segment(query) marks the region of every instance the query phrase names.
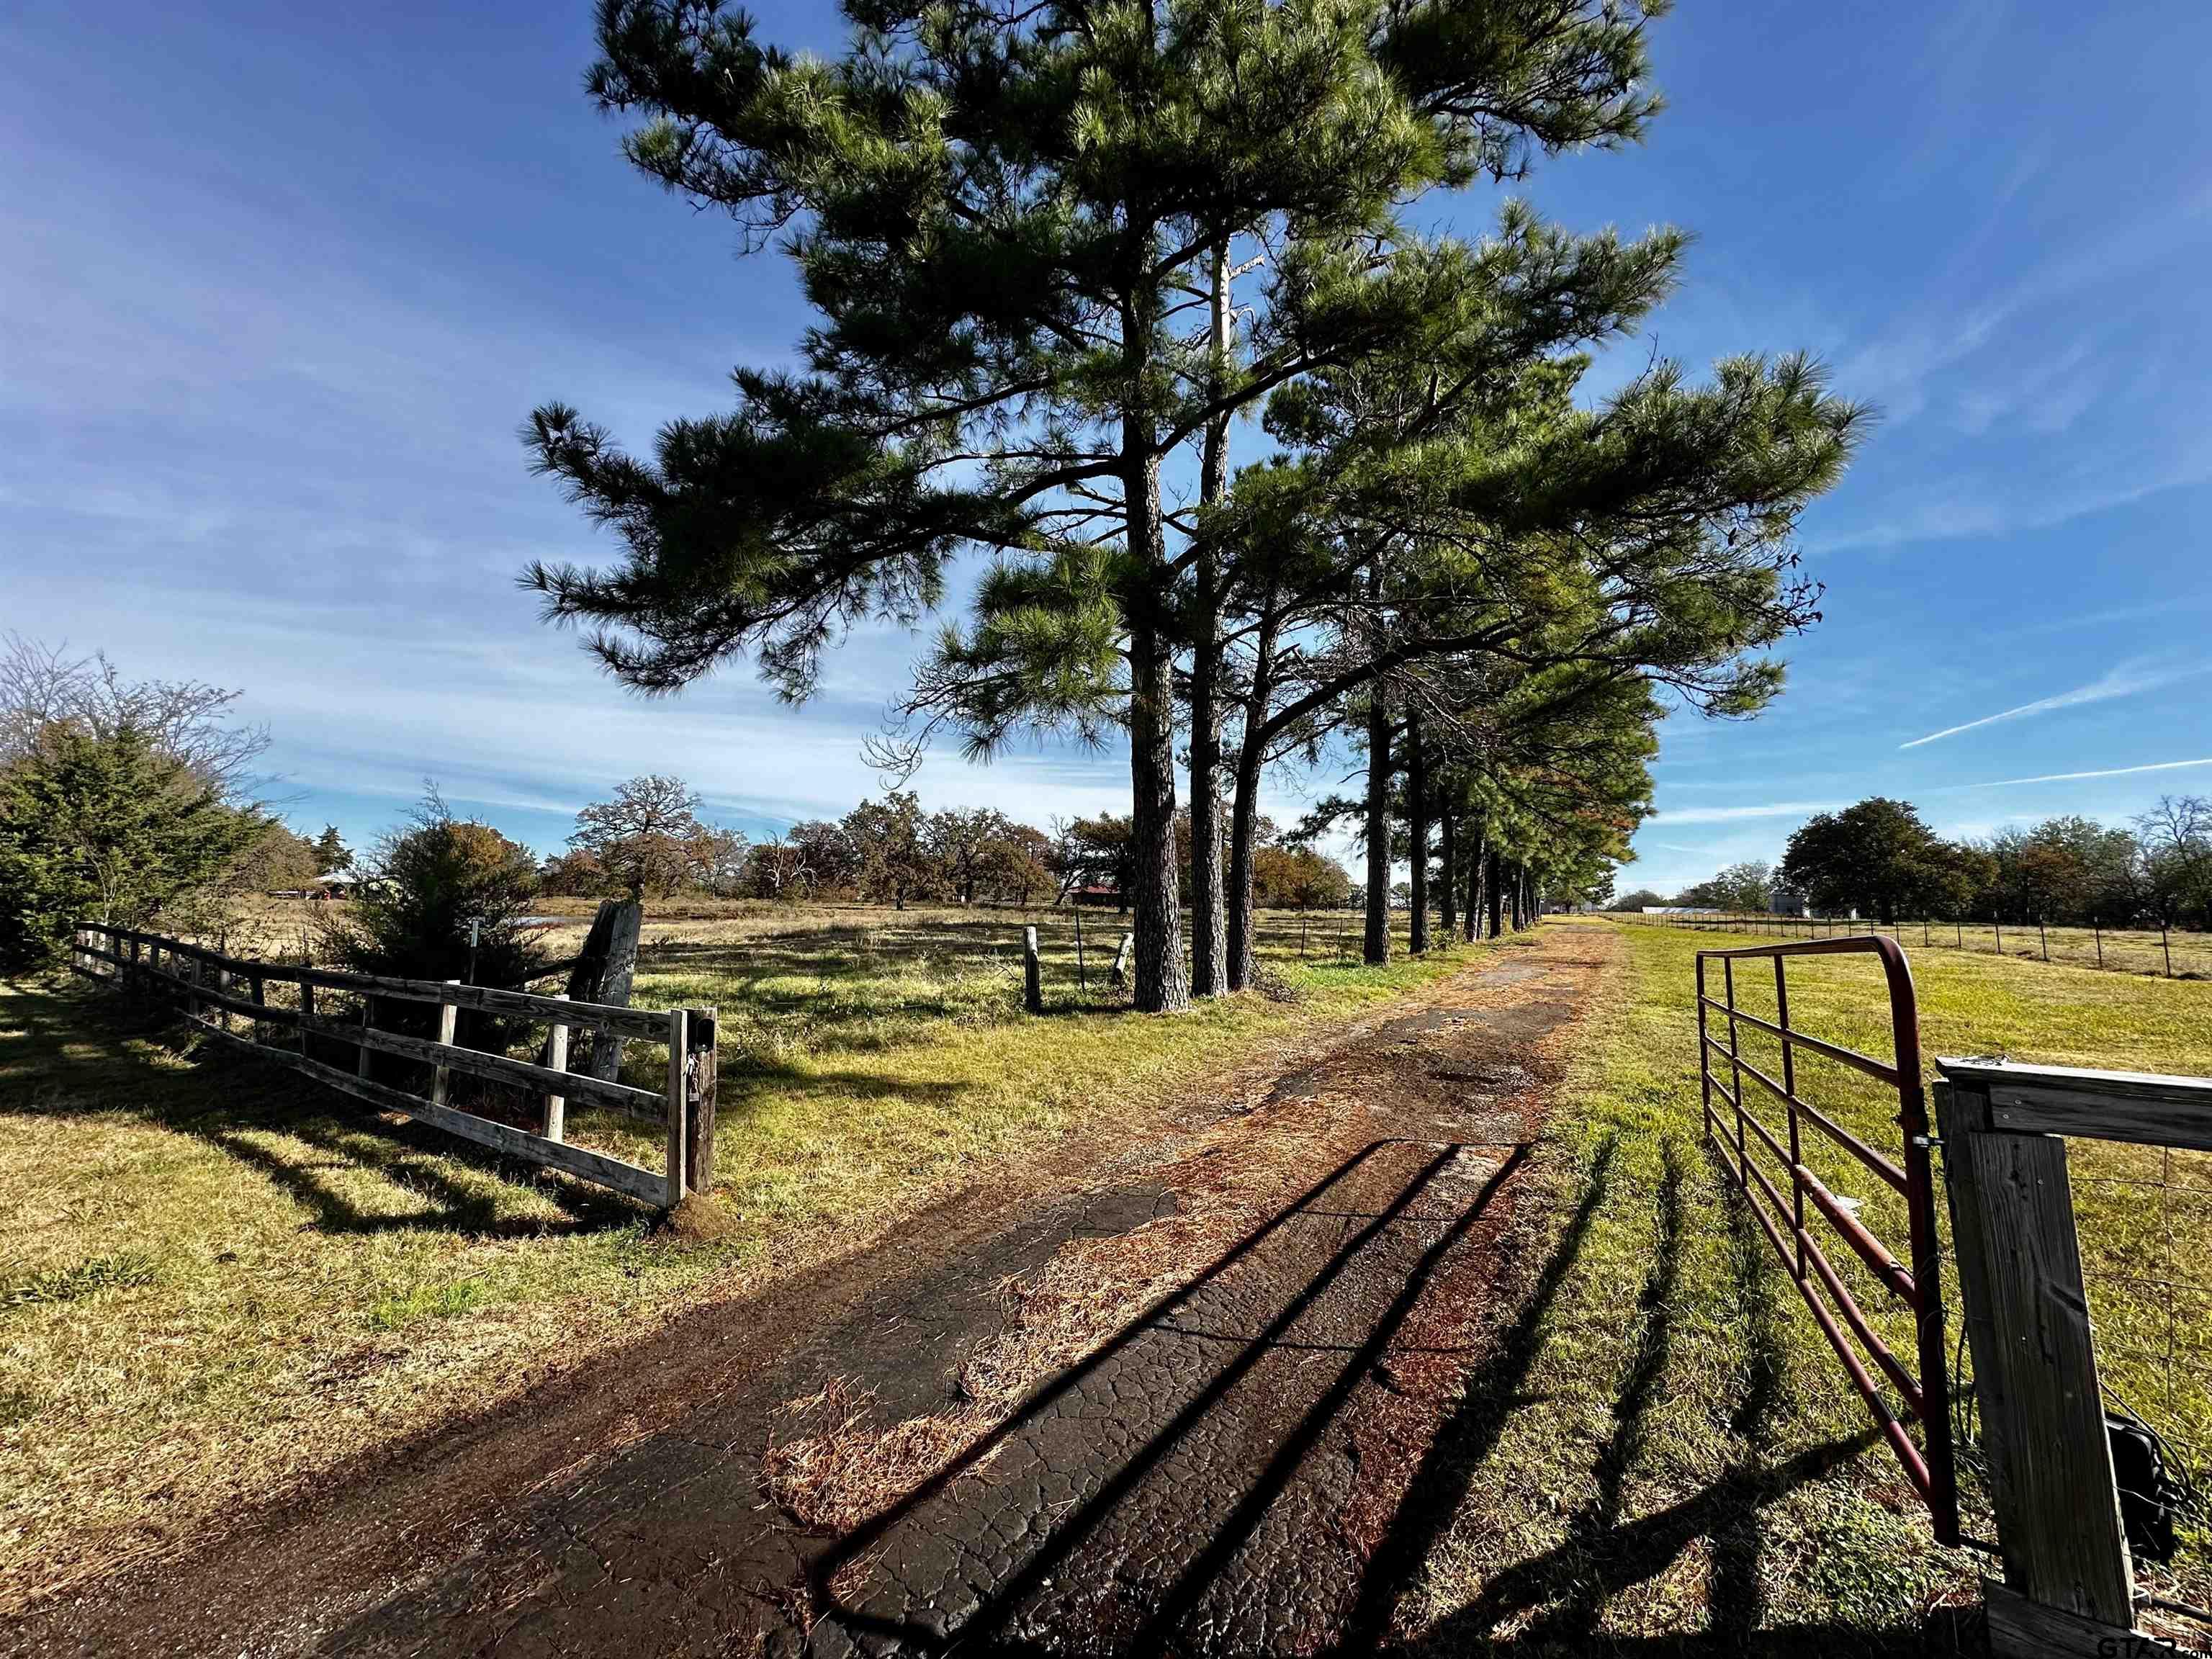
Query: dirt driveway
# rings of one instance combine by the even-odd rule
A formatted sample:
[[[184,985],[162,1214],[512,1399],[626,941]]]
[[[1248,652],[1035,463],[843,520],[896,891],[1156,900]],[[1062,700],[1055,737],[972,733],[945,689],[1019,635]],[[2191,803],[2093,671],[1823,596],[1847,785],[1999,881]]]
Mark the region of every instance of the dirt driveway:
[[[1506,1271],[1558,1054],[1610,936],[1554,927],[1347,1030],[1284,1070],[1224,1079],[1219,1098],[1143,1146],[1105,1146],[1075,1137],[1050,1160],[924,1212],[869,1249],[745,1301],[710,1306],[500,1411],[348,1473],[319,1497],[263,1516],[202,1552],[97,1584],[36,1612],[4,1636],[9,1651],[397,1655],[1017,1652],[1238,1654],[1366,1649],[1381,1638],[1413,1564],[1377,1553],[1429,1440],[1498,1316],[1488,1291]]]

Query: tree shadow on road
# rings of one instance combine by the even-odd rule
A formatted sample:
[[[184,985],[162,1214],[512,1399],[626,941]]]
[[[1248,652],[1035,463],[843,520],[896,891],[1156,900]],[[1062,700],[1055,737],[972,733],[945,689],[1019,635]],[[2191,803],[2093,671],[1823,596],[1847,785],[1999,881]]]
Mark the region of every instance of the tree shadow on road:
[[[1181,1650],[1208,1595],[1231,1572],[1285,1492],[1310,1474],[1357,1390],[1374,1376],[1445,1259],[1467,1241],[1528,1159],[1528,1146],[1510,1146],[1468,1194],[1450,1188],[1463,1148],[1381,1140],[1363,1149],[1085,1359],[1035,1391],[1019,1411],[908,1497],[824,1553],[811,1574],[817,1606],[834,1626],[864,1645],[888,1644],[901,1651],[1009,1653],[1065,1650],[1066,1641],[1033,1633],[1030,1605],[1085,1577],[1085,1549],[1103,1539],[1112,1553],[1134,1538],[1151,1570],[1100,1614],[1096,1650],[1149,1654]],[[1134,1431],[1074,1476],[1067,1499],[1032,1513],[1018,1512],[1036,1489],[1012,1474],[1066,1429],[1123,1409],[1120,1425]],[[915,1576],[947,1560],[945,1539],[1018,1535],[973,1595],[947,1577],[933,1595]],[[1284,1280],[1269,1279],[1261,1252],[1279,1260],[1297,1237],[1334,1237],[1335,1246]],[[1159,1525],[1155,1505],[1179,1509],[1194,1482],[1202,1486],[1202,1528]],[[1359,1302],[1352,1288],[1391,1250],[1389,1282]],[[1249,1441],[1255,1415],[1265,1421],[1266,1455],[1248,1463],[1231,1455]],[[1390,1148],[1420,1159],[1408,1177],[1376,1161]],[[1372,1202],[1346,1196],[1356,1182],[1385,1177]],[[1171,1374],[1188,1385],[1162,1400],[1153,1380]],[[1016,1481],[1010,1488],[967,1478],[981,1472]],[[1332,1340],[1300,1340],[1318,1322]]]

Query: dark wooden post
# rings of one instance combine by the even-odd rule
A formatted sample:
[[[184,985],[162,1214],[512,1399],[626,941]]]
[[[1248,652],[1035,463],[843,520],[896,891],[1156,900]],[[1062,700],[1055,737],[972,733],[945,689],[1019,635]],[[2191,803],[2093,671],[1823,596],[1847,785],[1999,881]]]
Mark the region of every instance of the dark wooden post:
[[[666,1157],[665,1206],[672,1209],[681,1202],[686,1192],[686,1158],[688,1149],[687,1103],[688,1020],[686,1011],[674,1010],[669,1016],[667,1081],[665,1094],[665,1109]]]
[[[686,1010],[687,1159],[691,1191],[702,1192],[712,1187],[713,1176],[718,1085],[717,1009],[712,1006]]]
[[[568,993],[571,999],[623,1006],[629,1003],[637,960],[642,909],[638,902],[607,901],[601,905],[582,955],[570,976]],[[589,1074],[603,1081],[618,1080],[623,1039],[603,1030],[593,1036]]]
[[[1041,969],[1037,930],[1033,925],[1024,929],[1024,994],[1025,1008],[1031,1013],[1042,1012]]]
[[[1936,1090],[1966,1334],[1972,1351],[2006,1583],[2029,1601],[2125,1631],[2132,1625],[2131,1571],[2106,1428],[2068,1180],[2065,1141],[2055,1135],[1993,1131],[1987,1088],[1944,1082]]]

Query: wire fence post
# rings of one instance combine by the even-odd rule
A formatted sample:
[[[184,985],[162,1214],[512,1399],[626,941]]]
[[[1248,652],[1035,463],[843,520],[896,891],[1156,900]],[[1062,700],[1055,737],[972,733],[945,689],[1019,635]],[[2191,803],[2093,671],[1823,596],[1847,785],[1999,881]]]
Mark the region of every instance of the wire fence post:
[[[2104,967],[2104,960],[2101,940],[2100,921],[2093,916],[2093,934],[2096,948],[2097,963],[2100,969]]]
[[[1087,995],[1087,976],[1081,908],[1079,903],[1073,909],[1076,948],[1078,957],[1079,988],[1081,994]]]
[[[2049,962],[2047,936],[2043,918],[2039,915],[2038,927],[2042,958],[2045,963]]]
[[[2162,919],[2160,930],[2162,951],[2164,956],[2166,975],[2170,978],[2173,976],[2171,960],[2170,942],[2167,922]]]

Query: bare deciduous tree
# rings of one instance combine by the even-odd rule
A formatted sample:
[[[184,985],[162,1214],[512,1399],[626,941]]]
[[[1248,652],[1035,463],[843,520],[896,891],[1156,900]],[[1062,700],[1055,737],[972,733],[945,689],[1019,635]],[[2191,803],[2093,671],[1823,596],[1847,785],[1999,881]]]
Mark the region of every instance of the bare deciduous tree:
[[[27,753],[40,731],[55,723],[70,724],[102,740],[129,726],[149,733],[157,749],[224,795],[236,794],[248,784],[252,765],[270,745],[266,726],[234,724],[234,706],[242,693],[198,681],[126,680],[103,652],[71,657],[65,644],[53,647],[12,631],[0,636],[0,768]]]
[[[591,854],[636,900],[649,892],[661,896],[675,890],[696,866],[699,846],[709,832],[696,816],[702,799],[687,784],[674,777],[650,775],[633,778],[618,787],[612,800],[591,804],[580,811],[568,844]]]

